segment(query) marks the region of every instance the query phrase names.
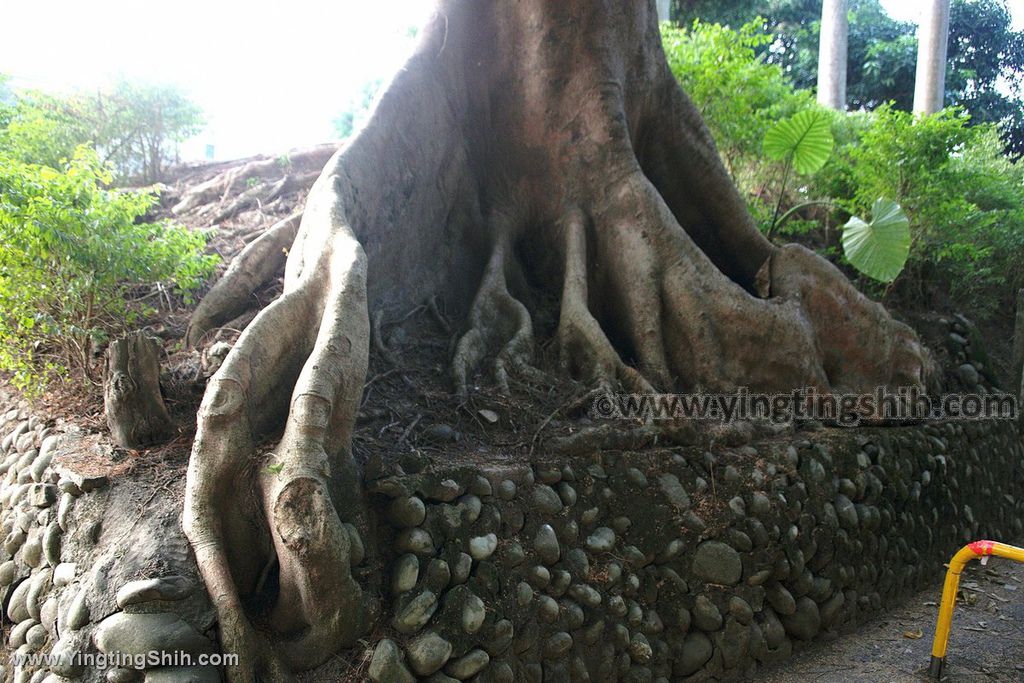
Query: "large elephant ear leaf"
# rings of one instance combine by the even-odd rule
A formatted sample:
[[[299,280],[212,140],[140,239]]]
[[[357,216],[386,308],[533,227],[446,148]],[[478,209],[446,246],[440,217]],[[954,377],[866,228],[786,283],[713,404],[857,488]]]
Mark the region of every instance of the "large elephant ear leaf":
[[[792,159],[793,168],[799,173],[805,175],[814,173],[822,168],[830,158],[834,147],[834,139],[831,129],[831,115],[819,108],[800,112],[795,115],[776,124],[766,133],[763,144],[764,151],[767,156],[778,161]]]
[[[908,218],[899,205],[892,200],[880,198],[873,205],[872,220],[868,223],[857,217],[851,218],[844,228],[842,242],[845,255],[852,265],[860,272],[876,280],[886,283],[894,281],[902,271],[909,257],[911,238]]]

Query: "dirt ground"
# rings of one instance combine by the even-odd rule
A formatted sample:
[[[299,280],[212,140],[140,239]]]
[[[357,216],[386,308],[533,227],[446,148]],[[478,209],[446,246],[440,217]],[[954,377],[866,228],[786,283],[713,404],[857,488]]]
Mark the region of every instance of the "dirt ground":
[[[829,644],[818,644],[796,656],[782,668],[770,671],[758,680],[768,683],[786,683],[798,681],[805,683],[917,683],[931,680],[927,673],[941,592],[941,580],[936,580],[935,587],[909,599],[900,607]],[[960,597],[956,607],[944,682],[959,683],[1024,681],[1024,565],[992,557],[987,568],[973,562],[963,574]]]

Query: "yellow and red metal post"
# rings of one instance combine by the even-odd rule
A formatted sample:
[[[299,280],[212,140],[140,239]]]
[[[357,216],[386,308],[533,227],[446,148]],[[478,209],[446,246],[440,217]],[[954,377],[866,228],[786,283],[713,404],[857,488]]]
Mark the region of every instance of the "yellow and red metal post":
[[[977,541],[962,548],[949,563],[945,581],[934,642],[929,672],[932,677],[939,680],[944,670],[956,597],[958,592],[961,574],[965,566],[973,560],[996,556],[1024,563],[1024,549],[992,541]]]

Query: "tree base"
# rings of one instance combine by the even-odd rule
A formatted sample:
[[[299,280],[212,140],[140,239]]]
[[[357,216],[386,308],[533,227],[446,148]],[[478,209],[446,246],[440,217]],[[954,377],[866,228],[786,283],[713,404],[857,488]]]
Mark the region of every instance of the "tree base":
[[[232,682],[250,682],[261,670],[310,668],[361,635],[363,592],[351,576],[358,546],[372,547],[372,525],[350,444],[365,384],[370,344],[399,372],[403,361],[380,336],[383,312],[419,310],[438,299],[468,312],[449,361],[454,390],[468,402],[474,388],[492,382],[503,391],[547,380],[536,368],[536,321],[551,319],[563,373],[589,387],[652,390],[777,392],[801,388],[843,392],[922,384],[931,364],[914,334],[856,291],[835,267],[799,246],[775,247],[759,233],[725,170],[696,108],[678,88],[662,53],[653,2],[484,3],[445,0],[424,32],[418,51],[387,90],[365,130],[330,160],[312,190],[287,257],[284,294],[254,319],[212,379],[201,409],[189,472],[184,523],[219,614],[225,647],[250,663],[228,673]],[[210,326],[237,313],[259,279],[274,271],[291,228],[281,225],[251,247],[212,292],[193,321],[188,340],[196,343]],[[262,646],[240,596],[261,593],[263,568],[276,562],[279,591],[269,599],[272,649]],[[282,434],[273,450],[258,447],[267,434]],[[241,485],[256,494],[241,502],[231,496]],[[209,185],[233,188],[234,176]]]

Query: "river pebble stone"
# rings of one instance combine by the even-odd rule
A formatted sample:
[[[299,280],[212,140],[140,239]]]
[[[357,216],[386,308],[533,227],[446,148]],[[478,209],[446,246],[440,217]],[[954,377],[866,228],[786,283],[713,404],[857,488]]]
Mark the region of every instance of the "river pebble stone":
[[[459,680],[467,680],[484,669],[490,661],[489,655],[483,649],[475,649],[463,656],[449,663],[444,669],[447,674]]]
[[[116,604],[123,609],[128,606],[153,601],[175,601],[184,599],[190,595],[195,588],[195,583],[186,577],[178,575],[172,575],[163,577],[134,581],[127,583],[116,592]]]
[[[737,551],[724,543],[717,541],[706,541],[697,548],[692,565],[692,573],[700,579],[713,584],[729,586],[738,584],[742,575],[742,562]]]
[[[416,678],[406,667],[401,649],[391,639],[382,639],[376,646],[367,671],[370,679],[376,683],[415,683]]]
[[[543,563],[547,565],[552,565],[559,561],[561,553],[560,545],[556,534],[553,528],[549,524],[540,525],[534,540],[534,549]]]
[[[406,647],[406,655],[413,672],[420,676],[429,676],[440,670],[452,655],[453,647],[451,643],[434,631],[428,631],[409,642]]]
[[[121,612],[108,617],[99,623],[93,635],[93,641],[99,650],[108,655],[118,653],[134,657],[143,656],[150,652],[176,650],[192,655],[211,654],[220,648],[177,615],[172,613],[132,614]]]
[[[479,561],[485,560],[493,554],[497,547],[498,541],[497,537],[493,532],[486,535],[472,538],[469,543],[470,554],[473,559]]]
[[[438,602],[436,594],[428,590],[424,590],[409,601],[398,612],[395,616],[392,623],[396,630],[407,635],[413,634],[422,629],[433,615],[437,608]]]

